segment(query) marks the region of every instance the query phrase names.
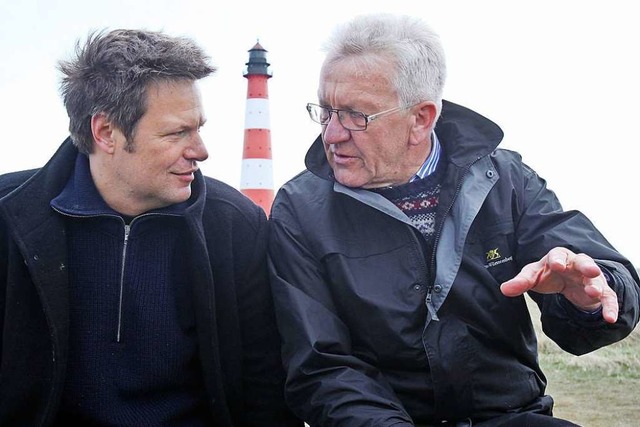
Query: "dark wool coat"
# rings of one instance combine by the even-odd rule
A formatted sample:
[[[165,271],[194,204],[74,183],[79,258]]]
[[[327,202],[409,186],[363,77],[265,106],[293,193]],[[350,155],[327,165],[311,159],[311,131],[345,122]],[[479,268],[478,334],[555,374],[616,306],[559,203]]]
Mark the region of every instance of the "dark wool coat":
[[[509,298],[500,293],[499,285],[519,272],[527,264],[541,259],[552,247],[561,246],[593,256],[607,275],[620,303],[619,321],[607,325],[600,316],[581,313],[560,295],[530,294],[541,308],[543,329],[563,349],[579,355],[620,340],[631,332],[639,319],[639,281],[635,268],[609,244],[586,217],[577,211],[564,211],[546,184],[515,152],[497,148],[503,134],[496,124],[465,108],[446,101],[435,131],[442,145],[446,169],[441,188],[434,254],[425,251],[424,238],[401,210],[376,192],[344,187],[334,181],[319,137],[306,156],[307,169],[280,188],[271,212],[270,264],[274,296],[284,344],[284,358],[288,374],[287,395],[294,412],[316,426],[410,426],[416,423],[437,425],[440,420],[484,420],[517,411],[551,412],[552,400],[545,395],[546,380],[538,363],[536,338],[524,297]]]
[[[216,426],[302,426],[286,408],[283,396],[284,373],[281,366],[280,345],[266,273],[266,236],[268,223],[263,211],[234,188],[198,173],[192,187],[195,201],[187,211],[188,235],[191,251],[185,254],[191,265],[195,313],[204,381]],[[0,426],[48,426],[55,418],[65,381],[68,353],[69,313],[67,261],[64,221],[49,205],[50,200],[59,194],[73,170],[77,151],[68,138],[48,163],[41,169],[7,174],[0,178],[0,323]]]

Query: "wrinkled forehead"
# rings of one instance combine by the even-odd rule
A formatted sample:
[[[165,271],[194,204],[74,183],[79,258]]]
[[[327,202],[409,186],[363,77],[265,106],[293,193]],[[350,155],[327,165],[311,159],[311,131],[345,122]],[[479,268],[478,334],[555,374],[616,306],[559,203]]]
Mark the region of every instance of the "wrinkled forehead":
[[[393,72],[390,68],[388,61],[384,61],[378,56],[367,56],[361,55],[325,61],[320,72],[318,91],[318,99],[327,100],[339,95],[346,96],[355,96],[359,98],[365,96],[386,97],[391,96],[395,97],[396,93],[391,80]]]
[[[332,75],[337,73],[348,74],[358,78],[365,78],[372,75],[378,75],[391,79],[395,72],[392,61],[384,56],[373,54],[361,54],[359,55],[341,56],[329,57],[325,60],[321,68],[321,79],[326,75]]]

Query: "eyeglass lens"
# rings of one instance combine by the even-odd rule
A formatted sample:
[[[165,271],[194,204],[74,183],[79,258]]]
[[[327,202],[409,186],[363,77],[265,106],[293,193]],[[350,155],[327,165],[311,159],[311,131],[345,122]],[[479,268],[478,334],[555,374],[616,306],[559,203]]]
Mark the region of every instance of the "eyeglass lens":
[[[363,113],[355,111],[330,109],[326,107],[316,105],[312,105],[309,110],[314,120],[321,124],[328,124],[333,113],[337,113],[341,125],[350,130],[362,130],[366,128],[367,122],[365,115]]]

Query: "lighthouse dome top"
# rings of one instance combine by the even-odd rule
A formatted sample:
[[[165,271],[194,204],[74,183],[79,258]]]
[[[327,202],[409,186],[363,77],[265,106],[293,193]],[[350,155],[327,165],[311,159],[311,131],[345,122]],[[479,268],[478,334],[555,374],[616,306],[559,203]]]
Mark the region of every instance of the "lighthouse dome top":
[[[255,45],[249,50],[249,52],[253,51],[258,50],[262,51],[267,52],[265,48],[260,44],[259,40],[257,40]]]
[[[246,64],[245,63],[246,67],[243,74],[246,77],[250,75],[260,75],[267,76],[268,78],[272,76],[272,72],[269,69],[270,64],[267,60],[267,55],[266,57],[267,50],[262,46],[258,40],[251,50],[249,50],[249,60]]]

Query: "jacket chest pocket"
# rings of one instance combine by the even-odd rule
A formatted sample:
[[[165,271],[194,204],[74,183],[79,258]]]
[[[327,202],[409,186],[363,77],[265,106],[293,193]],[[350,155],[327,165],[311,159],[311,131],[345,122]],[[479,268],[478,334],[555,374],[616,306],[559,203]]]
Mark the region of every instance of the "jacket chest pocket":
[[[371,349],[381,357],[411,348],[421,347],[421,335],[426,315],[425,299],[426,291],[425,261],[420,258],[412,247],[401,246],[393,248],[345,253],[332,253],[325,257],[324,262],[333,300],[339,316],[351,332],[354,348],[361,347]],[[402,330],[404,334],[398,334],[398,330]]]
[[[513,277],[517,273],[516,252],[516,240],[513,223],[509,220],[492,224],[476,223],[473,224],[467,239],[467,243],[465,247],[465,256],[470,258],[473,264],[477,264],[481,265],[500,283]]]

